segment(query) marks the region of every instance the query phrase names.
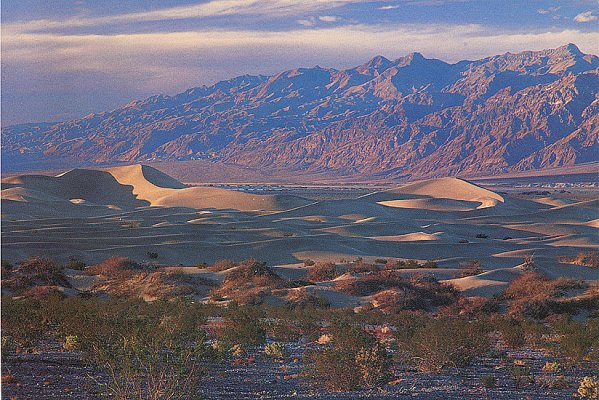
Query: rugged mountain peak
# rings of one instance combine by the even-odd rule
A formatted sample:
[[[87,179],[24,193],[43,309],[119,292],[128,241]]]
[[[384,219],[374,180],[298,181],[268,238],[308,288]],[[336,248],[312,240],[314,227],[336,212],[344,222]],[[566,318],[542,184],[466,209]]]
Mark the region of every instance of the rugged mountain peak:
[[[453,64],[412,53],[393,61],[379,55],[359,66],[341,71],[319,67],[291,69],[269,77],[245,75],[208,86],[191,89],[175,96],[160,95],[137,101],[115,110],[68,122],[45,124],[26,124],[3,128],[2,133],[2,156],[6,170],[42,165],[52,168],[124,161],[214,159],[259,168],[273,167],[399,176],[428,176],[449,174],[506,172],[515,169],[555,166],[596,160],[599,149],[596,108],[599,91],[599,58],[594,55],[584,55],[573,43],[553,49],[507,54]]]

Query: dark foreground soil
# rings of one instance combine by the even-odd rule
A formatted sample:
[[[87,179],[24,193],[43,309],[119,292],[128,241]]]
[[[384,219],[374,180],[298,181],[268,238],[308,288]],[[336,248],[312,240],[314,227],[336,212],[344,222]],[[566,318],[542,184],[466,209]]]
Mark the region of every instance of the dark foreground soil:
[[[248,358],[205,364],[205,376],[198,391],[203,399],[271,399],[294,398],[331,399],[425,399],[429,400],[454,399],[570,399],[574,397],[579,380],[593,371],[563,368],[560,372],[547,372],[542,370],[546,361],[554,361],[541,353],[529,350],[509,351],[502,357],[480,359],[469,367],[449,369],[439,374],[418,372],[414,369],[395,367],[396,381],[377,390],[342,393],[328,393],[300,378],[303,367],[302,354],[305,347],[297,343],[287,343],[286,348],[290,355],[283,360],[275,361],[265,356],[261,348],[257,348]],[[101,384],[106,382],[106,375],[84,364],[81,353],[48,349],[42,352],[13,354],[2,357],[2,399],[98,399],[110,396],[103,396]],[[530,368],[531,375],[517,387],[511,373],[514,361]],[[571,387],[559,389],[547,388],[561,374]],[[489,389],[482,387],[481,378],[487,374],[497,379],[496,387]]]

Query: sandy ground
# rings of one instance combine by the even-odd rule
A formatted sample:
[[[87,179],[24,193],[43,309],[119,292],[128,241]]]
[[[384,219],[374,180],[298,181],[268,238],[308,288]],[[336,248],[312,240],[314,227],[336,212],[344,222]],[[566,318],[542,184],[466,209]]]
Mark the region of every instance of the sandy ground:
[[[136,165],[102,170],[72,170],[57,176],[26,175],[7,178],[2,181],[2,259],[17,262],[32,255],[46,255],[65,262],[71,256],[92,264],[114,255],[121,255],[148,262],[148,252],[158,253],[158,263],[173,265],[192,265],[226,258],[238,261],[251,256],[275,266],[281,275],[296,276],[303,269],[296,265],[306,259],[340,262],[361,257],[368,261],[379,258],[436,260],[440,268],[428,271],[441,279],[448,279],[470,294],[494,294],[522,271],[518,267],[525,255],[533,255],[538,269],[550,276],[563,276],[588,280],[599,280],[599,271],[576,265],[560,264],[555,258],[598,249],[599,199],[575,202],[554,196],[526,199],[498,193],[456,178],[435,179],[350,199],[315,201],[285,194],[261,195],[208,187],[189,187],[152,167]],[[473,277],[453,279],[460,262],[480,259],[484,273]],[[326,292],[326,288],[316,287],[312,289]]]

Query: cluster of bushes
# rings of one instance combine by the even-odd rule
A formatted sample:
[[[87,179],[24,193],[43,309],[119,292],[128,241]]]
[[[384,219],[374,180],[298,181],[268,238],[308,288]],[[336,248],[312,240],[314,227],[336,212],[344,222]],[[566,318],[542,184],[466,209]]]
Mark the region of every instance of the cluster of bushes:
[[[590,251],[592,252],[579,252],[576,256],[570,257],[566,256],[562,256],[557,258],[558,262],[562,263],[566,263],[584,266],[591,268],[599,268],[599,253]]]
[[[340,274],[335,263],[330,262],[320,263],[314,263],[308,271],[304,279],[314,283],[332,280],[339,276]]]
[[[285,287],[285,281],[280,277],[270,268],[264,262],[260,262],[252,258],[249,258],[227,272],[223,283],[220,287],[213,289],[212,294],[213,298],[221,298],[228,297],[242,304],[261,304],[265,296],[270,294],[271,290]]]
[[[32,257],[14,266],[10,262],[2,261],[2,280],[1,284],[4,289],[9,289],[15,295],[37,296],[42,295],[59,294],[57,287],[65,287],[70,288],[71,286],[64,273],[64,267],[50,259],[41,257]]]
[[[507,302],[509,314],[513,315],[535,319],[543,319],[553,314],[576,311],[571,309],[577,304],[569,304],[561,301],[561,298],[566,295],[568,290],[582,288],[581,283],[576,281],[564,278],[552,279],[547,278],[536,272],[527,272],[513,280],[504,292],[503,299]]]
[[[394,260],[388,259],[385,264],[385,269],[389,270],[400,269],[419,269],[417,268],[433,269],[438,267],[436,262],[432,260],[428,260],[422,263],[418,262],[419,261],[413,259],[403,260]]]
[[[429,275],[418,275],[408,278],[404,278],[396,271],[385,270],[362,276],[335,281],[335,289],[341,292],[357,296],[373,296],[377,307],[386,312],[396,312],[402,310],[429,310],[433,307],[448,305],[456,301],[458,294],[457,290],[452,286],[438,282],[435,278]]]
[[[440,317],[436,318],[422,317],[418,318],[412,317],[403,320],[396,333],[397,338],[403,359],[407,362],[414,364],[419,370],[427,372],[440,370],[450,367],[460,367],[468,364],[476,358],[485,354],[490,351],[489,328],[480,322],[474,322],[459,318]]]
[[[480,261],[476,260],[471,260],[471,261],[460,263],[458,272],[454,277],[459,278],[470,276],[474,276],[479,274],[483,272],[483,270]]]
[[[8,335],[20,345],[34,345],[37,340],[52,335],[63,342],[65,349],[82,349],[87,362],[106,373],[107,381],[105,387],[108,394],[118,399],[143,398],[160,398],[187,399],[196,395],[198,382],[202,375],[201,362],[210,355],[205,343],[205,333],[202,327],[205,319],[199,307],[179,301],[147,303],[139,300],[119,300],[103,301],[77,298],[67,299],[50,298],[44,301],[3,299],[2,314],[3,335]]]
[[[359,327],[347,321],[336,321],[326,330],[332,339],[328,345],[321,349],[306,352],[305,361],[308,366],[308,374],[314,383],[321,385],[332,391],[344,391],[376,387],[388,382],[392,378],[391,367],[391,360],[384,346],[373,337],[365,332]]]

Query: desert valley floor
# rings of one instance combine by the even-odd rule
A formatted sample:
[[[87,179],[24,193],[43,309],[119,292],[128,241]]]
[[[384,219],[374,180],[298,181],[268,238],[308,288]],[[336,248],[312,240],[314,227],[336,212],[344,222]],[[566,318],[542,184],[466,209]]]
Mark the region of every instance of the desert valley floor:
[[[449,280],[467,295],[490,295],[500,292],[511,279],[521,273],[523,256],[532,255],[539,270],[549,277],[568,277],[585,280],[599,280],[599,270],[557,261],[558,257],[571,256],[598,248],[599,201],[593,191],[575,195],[564,190],[523,194],[515,191],[493,191],[456,178],[435,179],[365,194],[364,190],[341,199],[317,200],[286,194],[263,195],[205,186],[190,187],[151,167],[135,165],[101,170],[74,169],[57,176],[27,175],[5,178],[2,182],[2,258],[15,262],[31,256],[48,256],[63,262],[73,257],[91,264],[115,255],[127,256],[139,262],[153,262],[184,269],[186,273],[219,281],[224,274],[194,267],[201,263],[211,263],[219,259],[241,260],[250,257],[264,261],[280,275],[290,279],[301,279],[307,271],[304,260],[329,261],[342,265],[360,258],[371,263],[378,259],[399,259],[434,260],[438,268],[405,269],[405,273],[430,273],[440,280]],[[366,300],[333,292],[328,282],[309,288],[335,305],[357,305]],[[460,263],[478,259],[484,271],[476,276],[455,278]],[[92,282],[73,271],[74,288],[83,289]]]

